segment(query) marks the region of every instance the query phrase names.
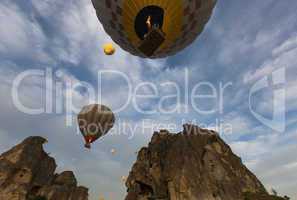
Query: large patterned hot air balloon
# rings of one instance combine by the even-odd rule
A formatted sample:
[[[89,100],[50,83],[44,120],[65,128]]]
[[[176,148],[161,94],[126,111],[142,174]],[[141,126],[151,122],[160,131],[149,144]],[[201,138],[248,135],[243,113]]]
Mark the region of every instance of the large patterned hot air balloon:
[[[94,6],[96,10],[98,18],[102,24],[105,30],[117,44],[127,51],[136,56],[152,58],[159,58],[173,55],[186,47],[190,44],[200,35],[211,16],[217,0],[92,0]]]
[[[103,105],[94,104],[83,107],[82,109],[78,116],[78,120],[79,128],[81,132],[84,137],[86,143],[85,147],[90,149],[90,144],[92,143],[101,137],[108,133],[108,132],[113,126],[115,121],[115,117],[112,111],[107,107]]]

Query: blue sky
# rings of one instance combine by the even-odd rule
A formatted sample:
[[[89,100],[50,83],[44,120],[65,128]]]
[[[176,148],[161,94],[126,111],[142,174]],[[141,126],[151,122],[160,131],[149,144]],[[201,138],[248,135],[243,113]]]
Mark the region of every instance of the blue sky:
[[[41,135],[49,139],[46,149],[56,158],[60,170],[74,170],[80,184],[89,187],[91,199],[97,199],[101,195],[109,199],[123,199],[125,195],[125,188],[120,178],[127,175],[136,157],[135,152],[149,142],[152,131],[148,128],[143,131],[143,122],[147,120],[152,124],[178,124],[172,131],[180,131],[182,122],[192,122],[212,128],[216,127],[218,121],[222,124],[232,125],[232,131],[227,133],[221,132],[222,136],[243,159],[245,163],[263,182],[268,190],[272,187],[282,194],[286,194],[296,199],[297,175],[297,159],[295,153],[297,149],[297,59],[297,2],[293,0],[238,1],[238,0],[219,1],[212,17],[205,30],[193,44],[173,57],[156,60],[143,59],[132,56],[117,47],[116,55],[108,57],[102,53],[102,45],[111,40],[97,19],[91,2],[87,0],[72,0],[67,2],[55,0],[38,0],[18,1],[1,0],[0,5],[0,110],[0,151],[6,150],[29,135]],[[219,112],[220,99],[202,100],[197,104],[201,110],[216,109],[210,114],[197,113],[192,106],[183,101],[177,102],[173,99],[167,101],[162,104],[166,109],[179,108],[181,112],[168,114],[157,111],[151,114],[142,114],[137,111],[131,100],[125,109],[117,113],[117,124],[113,131],[95,144],[91,152],[84,149],[82,137],[76,133],[76,123],[71,126],[65,126],[66,112],[62,112],[36,115],[29,115],[20,111],[12,101],[12,85],[17,76],[24,71],[33,69],[38,70],[53,70],[55,82],[87,83],[91,85],[99,92],[97,72],[101,70],[115,70],[128,76],[133,90],[142,83],[147,82],[153,83],[158,91],[156,98],[140,101],[139,106],[148,111],[156,110],[163,96],[172,94],[175,88],[161,86],[167,82],[175,82],[180,88],[182,100],[199,83],[206,82],[210,84],[219,92],[220,84],[232,83],[225,91],[223,97],[223,111]],[[280,89],[286,90],[285,103],[285,131],[278,131],[258,120],[249,108],[249,94],[255,83],[266,77],[270,80],[273,72],[278,72],[285,70],[285,80]],[[126,102],[128,88],[120,77],[105,75],[101,81],[102,102],[115,110]],[[29,77],[22,83],[19,93],[21,101],[27,106],[35,108],[49,104],[45,99],[46,88],[43,77]],[[278,94],[273,95],[274,87],[268,86],[252,98],[252,109],[268,119],[275,109],[281,113],[281,101]],[[60,99],[64,106],[67,94],[71,94],[77,107],[84,105],[86,92],[79,88],[75,90],[63,89],[64,98]],[[137,129],[135,130],[119,130],[122,121]],[[152,94],[152,87],[143,87],[140,94]],[[187,71],[189,77],[189,89],[185,88],[184,75]],[[201,87],[199,91],[203,94],[209,94],[212,90]],[[111,148],[118,151],[114,157],[110,152]]]

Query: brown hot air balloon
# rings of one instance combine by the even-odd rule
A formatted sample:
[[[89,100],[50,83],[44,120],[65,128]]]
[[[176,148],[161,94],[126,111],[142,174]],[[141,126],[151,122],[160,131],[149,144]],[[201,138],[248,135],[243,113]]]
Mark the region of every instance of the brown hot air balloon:
[[[101,137],[107,134],[109,130],[113,127],[115,121],[115,117],[112,111],[107,107],[103,105],[96,104],[92,104],[82,108],[81,112],[78,115],[78,120],[79,128],[81,132],[84,137],[86,143],[85,146],[86,148],[90,148],[92,143]]]

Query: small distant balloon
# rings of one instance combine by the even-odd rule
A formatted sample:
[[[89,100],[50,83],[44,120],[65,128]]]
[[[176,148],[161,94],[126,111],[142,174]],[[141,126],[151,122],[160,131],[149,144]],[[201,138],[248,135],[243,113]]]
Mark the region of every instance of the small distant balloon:
[[[113,55],[115,53],[115,49],[112,43],[108,43],[103,46],[104,52],[106,55]]]
[[[122,182],[126,182],[127,178],[128,177],[122,176],[121,178]]]
[[[111,149],[111,154],[114,155],[116,154],[116,150],[115,149]]]

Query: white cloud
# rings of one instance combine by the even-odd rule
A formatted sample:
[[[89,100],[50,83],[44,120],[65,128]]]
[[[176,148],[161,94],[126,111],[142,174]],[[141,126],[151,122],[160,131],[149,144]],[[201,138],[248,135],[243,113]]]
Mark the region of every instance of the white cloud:
[[[277,56],[291,50],[296,48],[297,46],[297,35],[294,35],[289,38],[279,46],[273,49],[273,56]]]
[[[297,170],[297,166],[296,164],[297,160],[294,151],[295,153],[297,149],[295,144],[289,144],[285,141],[289,140],[293,140],[297,138],[296,133],[292,132],[293,133],[279,134],[275,134],[271,133],[264,136],[257,137],[256,139],[249,141],[242,141],[234,142],[230,145],[236,154],[244,158],[244,162],[261,180],[265,185],[267,189],[274,188],[283,195],[287,195],[293,198],[297,195],[296,190],[292,190],[292,187],[297,184],[297,179],[295,175]]]
[[[51,62],[51,60],[48,56],[43,50],[45,46],[47,40],[43,32],[38,24],[27,17],[17,5],[11,2],[9,4],[5,1],[0,4],[0,23],[2,27],[0,30],[0,39],[1,37],[0,46],[0,53],[8,57],[22,57],[27,56],[27,57],[36,59],[44,63]]]
[[[224,116],[222,120],[224,126],[225,126],[227,130],[224,130],[227,132],[222,133],[220,133],[224,135],[228,138],[234,140],[232,139],[237,139],[244,135],[248,134],[252,134],[248,132],[252,129],[252,125],[250,121],[250,120],[243,115],[235,111],[232,111]],[[229,127],[231,127],[232,129],[230,133]]]
[[[262,65],[256,68],[256,70],[251,70],[246,73],[244,77],[244,83],[252,83],[257,80],[271,74],[274,71],[280,68],[288,68],[286,69],[292,68],[296,68],[297,62],[295,58],[296,58],[297,50],[297,46],[292,45],[288,50],[287,46],[289,45],[287,44],[293,42],[289,39],[285,41],[282,44],[275,48],[278,53],[275,54],[275,57],[270,58],[264,61]],[[287,47],[286,51],[282,50]]]

